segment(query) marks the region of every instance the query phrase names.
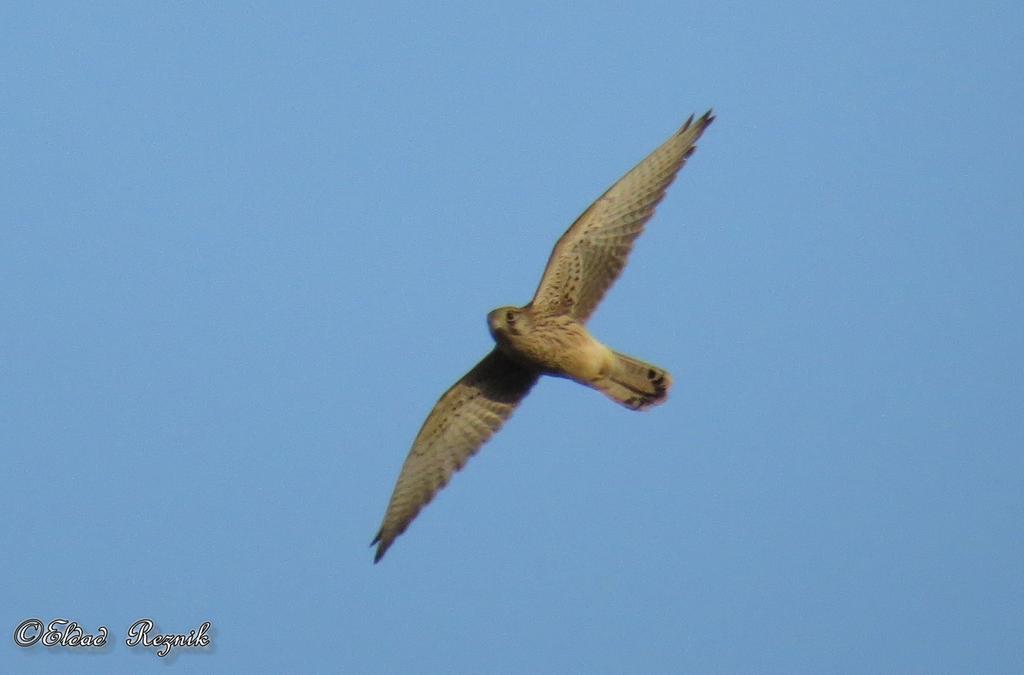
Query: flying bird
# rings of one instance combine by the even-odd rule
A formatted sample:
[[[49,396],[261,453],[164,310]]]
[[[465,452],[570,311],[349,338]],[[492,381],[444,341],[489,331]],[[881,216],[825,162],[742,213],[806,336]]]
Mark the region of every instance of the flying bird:
[[[418,514],[494,433],[501,427],[542,374],[567,378],[597,390],[628,409],[641,410],[664,402],[673,379],[664,369],[608,348],[591,335],[584,325],[621,272],[635,241],[714,116],[711,109],[695,121],[692,115],[676,133],[628,172],[581,214],[556,243],[533,299],[523,307],[499,307],[487,315],[489,331],[497,346],[441,396],[422,426],[403,465],[380,528],[371,545],[378,545],[373,562],[377,563]]]

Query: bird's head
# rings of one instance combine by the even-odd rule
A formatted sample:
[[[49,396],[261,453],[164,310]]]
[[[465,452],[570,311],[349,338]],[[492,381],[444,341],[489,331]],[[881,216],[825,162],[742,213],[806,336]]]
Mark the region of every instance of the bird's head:
[[[508,306],[495,309],[490,312],[487,317],[489,330],[492,336],[495,340],[499,340],[499,336],[510,335],[520,335],[520,329],[527,320],[526,314],[519,308]]]

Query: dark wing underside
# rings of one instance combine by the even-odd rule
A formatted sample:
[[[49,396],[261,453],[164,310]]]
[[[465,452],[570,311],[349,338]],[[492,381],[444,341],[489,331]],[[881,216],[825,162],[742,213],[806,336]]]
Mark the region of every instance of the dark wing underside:
[[[416,438],[402,468],[380,529],[372,544],[378,544],[374,562],[379,561],[393,542],[467,461],[501,427],[538,379],[539,374],[512,361],[495,348],[441,397],[428,416]]]

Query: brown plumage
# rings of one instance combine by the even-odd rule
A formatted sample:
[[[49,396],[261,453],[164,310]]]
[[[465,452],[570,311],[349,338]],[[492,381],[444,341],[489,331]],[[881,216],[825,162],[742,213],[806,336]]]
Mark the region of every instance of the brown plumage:
[[[563,376],[595,389],[629,409],[644,409],[665,401],[673,380],[666,370],[609,349],[590,335],[584,324],[625,266],[632,246],[685,161],[695,151],[695,143],[714,118],[710,110],[695,122],[691,116],[682,128],[612,186],[581,215],[556,243],[533,299],[525,307],[501,307],[488,314],[488,326],[498,346],[441,397],[422,426],[405,461],[379,531],[372,543],[377,545],[374,561],[380,560],[396,538],[466,462],[501,426],[541,375]]]

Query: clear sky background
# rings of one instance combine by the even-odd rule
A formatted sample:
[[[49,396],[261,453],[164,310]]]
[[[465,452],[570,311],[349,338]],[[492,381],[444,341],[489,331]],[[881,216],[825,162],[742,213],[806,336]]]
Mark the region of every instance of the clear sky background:
[[[0,344],[1,672],[692,673],[1020,673],[1024,662],[1024,10],[1019,2],[705,3],[652,3],[289,4],[11,3],[0,9]],[[484,316],[495,306],[528,302],[555,239],[593,199],[693,114],[713,106],[718,116],[637,245],[629,266],[590,324],[609,345],[667,367],[677,382],[666,405],[639,415],[569,382],[546,380],[375,567],[369,546],[412,438],[438,396],[491,347]],[[14,626],[32,616],[110,628],[110,645],[99,653],[13,646]],[[213,649],[179,652],[165,660],[122,644],[128,625],[145,616],[171,634],[212,622]]]

